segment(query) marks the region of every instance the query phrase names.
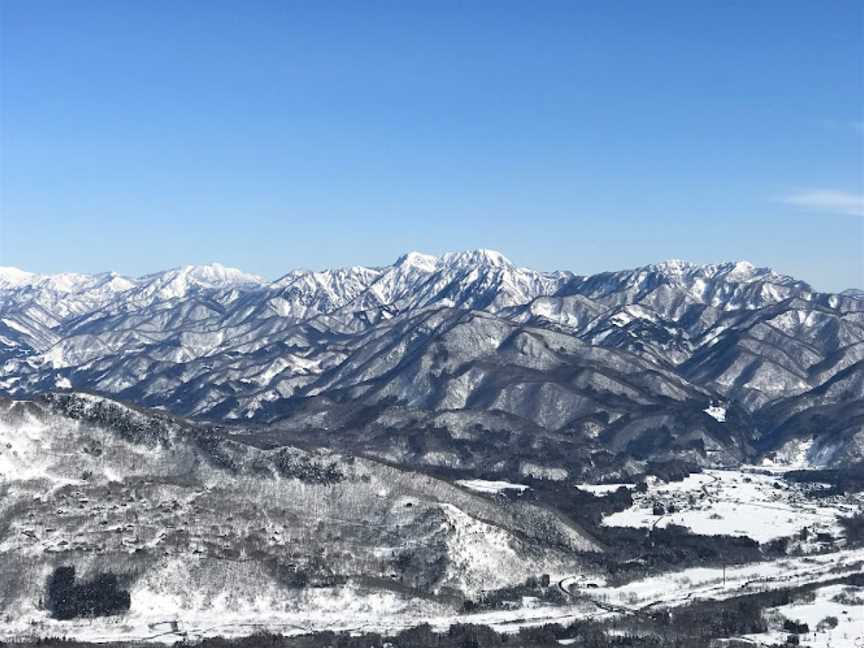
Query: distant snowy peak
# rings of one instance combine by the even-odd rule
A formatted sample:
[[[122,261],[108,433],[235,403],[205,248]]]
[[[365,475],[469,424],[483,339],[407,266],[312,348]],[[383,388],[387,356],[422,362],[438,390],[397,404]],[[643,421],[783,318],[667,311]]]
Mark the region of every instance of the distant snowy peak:
[[[678,279],[683,281],[692,280],[698,278],[711,280],[722,279],[733,282],[744,283],[761,280],[769,280],[781,283],[796,282],[793,278],[777,273],[766,267],[757,267],[749,261],[744,260],[719,264],[699,264],[676,259],[671,259],[666,261],[637,268],[634,272],[638,271],[659,273],[671,279]]]
[[[402,256],[395,262],[393,267],[410,268],[430,273],[445,268],[503,267],[514,267],[513,263],[500,252],[488,249],[476,249],[457,252],[447,253],[439,257],[415,251],[410,252]]]
[[[382,270],[357,266],[317,272],[299,270],[290,272],[267,286],[272,295],[268,303],[269,308],[282,316],[307,317],[324,313],[329,313],[350,303],[367,290],[382,273]]]
[[[499,252],[487,249],[477,249],[462,252],[445,254],[441,258],[442,263],[446,266],[471,267],[475,266],[508,267],[515,267],[509,259]]]
[[[438,257],[417,252],[411,252],[399,258],[394,265],[386,269],[381,276],[370,288],[369,295],[361,302],[366,306],[376,302],[381,305],[393,305],[399,309],[420,308],[435,305],[495,310],[526,303],[539,296],[553,294],[571,275],[567,273],[545,273],[517,267],[500,252],[486,249],[478,249],[442,255]]]
[[[100,288],[110,289],[115,292],[121,292],[135,286],[134,281],[112,272],[94,274],[74,273],[62,273],[47,275],[36,274],[11,267],[0,267],[0,290],[29,289],[42,289],[62,293],[78,293]]]
[[[62,273],[51,275],[41,275],[8,268],[0,272],[0,306],[4,313],[16,312],[17,316],[32,318],[35,314],[36,320],[47,326],[54,326],[59,321],[105,307],[136,285],[135,281],[114,273],[87,274],[75,273]]]
[[[394,268],[413,269],[422,272],[430,273],[436,271],[439,267],[441,260],[437,257],[415,251],[412,251],[399,257],[393,265]]]
[[[233,292],[238,289],[253,289],[267,284],[264,278],[216,263],[203,265],[189,265],[141,277],[134,288],[125,293],[119,305],[124,309],[147,306],[157,302],[167,302],[186,298],[192,295],[204,292],[225,291],[230,295],[235,296]]]
[[[360,266],[347,267],[320,271],[294,270],[269,284],[273,288],[281,288],[299,284],[321,287],[326,289],[335,290],[341,285],[354,282],[369,284],[381,274],[382,270]]]
[[[679,260],[670,260],[628,270],[603,273],[586,277],[576,277],[561,290],[561,295],[581,295],[606,303],[643,303],[656,309],[667,317],[678,317],[689,304],[703,304],[723,311],[756,309],[794,297],[810,300],[815,293],[808,284],[766,268],[759,268],[746,261],[702,265]]]
[[[0,266],[0,289],[10,289],[30,285],[36,281],[40,276],[34,273],[29,272],[10,266]]]
[[[224,266],[220,262],[201,265],[188,265],[178,268],[145,276],[138,280],[143,284],[166,286],[191,286],[203,288],[227,288],[262,285],[266,283],[265,279],[257,275],[244,272],[238,269]]]
[[[118,294],[137,286],[135,281],[112,272],[95,274],[63,273],[45,277],[33,285],[43,289],[69,294],[95,292],[101,292],[107,295]]]

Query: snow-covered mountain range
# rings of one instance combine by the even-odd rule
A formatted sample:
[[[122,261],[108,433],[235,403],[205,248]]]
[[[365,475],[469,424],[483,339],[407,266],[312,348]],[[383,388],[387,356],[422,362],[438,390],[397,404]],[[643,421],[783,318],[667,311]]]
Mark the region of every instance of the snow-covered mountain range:
[[[729,464],[764,456],[787,456],[804,446],[811,463],[827,464],[864,458],[864,300],[859,292],[819,293],[803,282],[745,262],[705,266],[676,261],[590,276],[518,268],[497,251],[475,250],[436,257],[413,252],[384,267],[291,272],[274,281],[217,264],[184,267],[133,279],[112,273],[41,275],[0,267],[0,393],[19,398],[50,391],[83,390],[202,419],[270,424],[269,429],[406,463],[476,469],[479,465],[530,472],[542,457],[544,469],[568,471],[682,457],[706,464]]]

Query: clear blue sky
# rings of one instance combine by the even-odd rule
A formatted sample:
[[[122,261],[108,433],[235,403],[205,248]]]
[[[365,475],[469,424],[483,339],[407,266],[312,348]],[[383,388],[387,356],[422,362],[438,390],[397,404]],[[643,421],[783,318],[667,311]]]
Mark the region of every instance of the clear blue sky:
[[[273,277],[295,267],[388,263],[410,248],[432,253],[476,247],[497,248],[521,265],[586,273],[632,266],[672,257],[704,262],[745,259],[802,277],[823,290],[864,286],[864,206],[862,200],[864,9],[860,1],[607,1],[341,2],[1,0],[2,100],[0,263],[39,272],[115,270],[134,275],[186,263],[217,261]]]

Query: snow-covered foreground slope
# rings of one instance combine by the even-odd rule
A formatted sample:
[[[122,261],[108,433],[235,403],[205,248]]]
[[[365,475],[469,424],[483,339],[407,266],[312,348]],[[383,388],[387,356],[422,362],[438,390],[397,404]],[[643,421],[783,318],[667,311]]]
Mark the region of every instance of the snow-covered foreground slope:
[[[540,573],[561,574],[582,568],[581,552],[598,551],[596,544],[555,512],[525,502],[507,506],[445,481],[325,450],[306,451],[288,446],[263,449],[231,440],[216,429],[134,409],[99,397],[78,394],[26,402],[0,401],[0,633],[38,632],[44,634],[79,632],[76,624],[53,620],[45,604],[47,579],[58,566],[74,567],[81,580],[107,570],[118,575],[131,597],[129,614],[106,620],[104,635],[144,636],[146,627],[168,620],[194,625],[212,621],[246,627],[305,618],[326,624],[338,619],[374,619],[383,609],[399,615],[410,609],[447,610],[484,589],[510,586]]]
[[[842,536],[831,544],[795,545],[798,555],[752,563],[677,569],[617,584],[601,566],[603,547],[566,516],[530,497],[542,486],[476,479],[449,481],[324,449],[248,443],[258,438],[139,409],[96,396],[66,394],[24,402],[0,402],[0,639],[63,635],[95,641],[149,639],[171,643],[182,637],[239,636],[263,629],[290,634],[329,629],[395,631],[426,622],[441,630],[458,621],[485,624],[504,632],[523,626],[622,615],[833,579],[862,571],[864,548],[845,548]],[[668,485],[654,480],[645,494],[633,486],[637,512],[648,498],[698,507],[744,506],[743,497],[809,522],[811,516],[853,513],[859,500],[833,500],[818,508],[803,496],[805,487],[776,488],[776,475],[731,471],[708,471]],[[46,603],[46,585],[55,568],[72,566],[82,581],[107,570],[115,574],[131,600],[125,613],[93,619],[57,620]],[[482,601],[486,594],[519,585],[547,574],[560,601],[515,598],[514,608],[464,612],[463,601]],[[603,496],[614,486],[580,485]],[[758,538],[763,525],[740,529]]]

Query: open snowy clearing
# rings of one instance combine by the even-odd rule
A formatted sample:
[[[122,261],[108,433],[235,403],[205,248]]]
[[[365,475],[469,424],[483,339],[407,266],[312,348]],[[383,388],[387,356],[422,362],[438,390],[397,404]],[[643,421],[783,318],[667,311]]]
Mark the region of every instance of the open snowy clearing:
[[[613,483],[611,484],[577,484],[578,489],[598,496],[602,496],[615,491],[622,487],[632,491],[636,485],[632,483]]]
[[[849,516],[860,510],[859,500],[842,496],[809,499],[806,494],[810,486],[791,484],[764,472],[706,470],[691,475],[679,482],[651,481],[646,493],[633,492],[633,507],[604,517],[602,524],[610,526],[644,527],[679,525],[699,534],[714,535],[743,535],[759,542],[766,542],[777,538],[797,535],[805,527],[813,534],[827,533],[836,538],[842,535],[837,516]],[[659,506],[661,513],[655,513],[655,506]]]
[[[817,589],[813,601],[803,601],[770,609],[768,615],[772,628],[769,633],[746,635],[746,639],[765,644],[783,644],[789,633],[782,629],[783,619],[808,624],[809,632],[801,635],[801,641],[811,648],[860,648],[864,643],[864,588],[839,585],[833,585]]]
[[[525,485],[512,483],[504,481],[485,480],[477,479],[469,480],[457,480],[456,483],[470,490],[477,492],[492,494],[498,493],[507,490],[514,490],[523,491],[528,489],[529,487]]]

